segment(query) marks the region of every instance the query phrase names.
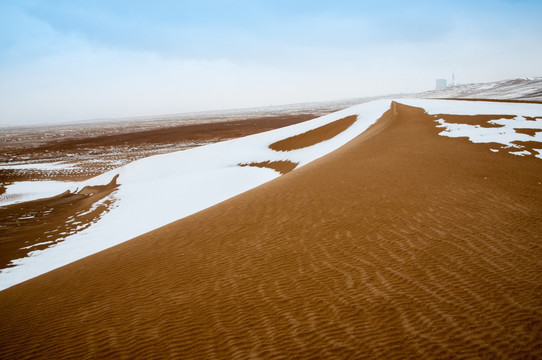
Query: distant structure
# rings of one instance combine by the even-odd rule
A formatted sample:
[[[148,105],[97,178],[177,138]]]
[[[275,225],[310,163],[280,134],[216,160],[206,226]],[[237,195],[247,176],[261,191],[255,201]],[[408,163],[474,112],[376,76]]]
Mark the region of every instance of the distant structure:
[[[447,80],[445,79],[436,79],[436,90],[444,88],[448,87],[447,86]]]

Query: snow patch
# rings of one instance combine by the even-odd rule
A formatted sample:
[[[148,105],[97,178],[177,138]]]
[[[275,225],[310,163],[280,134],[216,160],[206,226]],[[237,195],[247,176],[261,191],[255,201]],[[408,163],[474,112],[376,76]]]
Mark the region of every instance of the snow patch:
[[[0,169],[11,170],[52,170],[71,169],[77,166],[73,165],[75,164],[70,164],[62,162],[53,162],[49,163],[14,163],[16,164],[10,163],[0,164]]]
[[[452,123],[448,123],[443,119],[437,119],[437,127],[445,129],[438,135],[456,138],[467,137],[472,143],[498,143],[503,145],[507,148],[517,148],[521,151],[510,152],[511,154],[523,156],[532,154],[521,145],[516,142],[542,142],[542,132],[537,132],[533,135],[525,134],[515,130],[520,129],[542,129],[542,119],[528,120],[524,117],[540,117],[542,113],[542,105],[527,103],[509,103],[474,101],[437,100],[417,99],[409,99],[400,101],[407,105],[422,108],[430,115],[446,114],[451,115],[516,115],[512,120],[504,118],[488,121],[492,124],[499,125],[499,127],[486,127],[475,125]],[[490,149],[494,152],[500,151],[497,149]]]

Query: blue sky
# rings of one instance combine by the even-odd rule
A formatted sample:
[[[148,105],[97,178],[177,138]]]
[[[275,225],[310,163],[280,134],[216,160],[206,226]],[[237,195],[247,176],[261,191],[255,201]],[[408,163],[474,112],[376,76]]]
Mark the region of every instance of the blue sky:
[[[464,83],[490,81],[516,77],[542,76],[542,1],[304,1],[106,1],[48,0],[34,1],[0,0],[0,125],[63,122],[97,118],[160,114],[324,100],[426,90],[433,88],[435,78],[449,78],[454,67],[457,81]]]

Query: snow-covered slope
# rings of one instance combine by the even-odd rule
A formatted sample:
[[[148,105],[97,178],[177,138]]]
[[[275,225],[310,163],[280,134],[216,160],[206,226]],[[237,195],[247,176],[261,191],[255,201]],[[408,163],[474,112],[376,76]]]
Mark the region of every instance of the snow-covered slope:
[[[271,169],[238,165],[271,161],[290,161],[300,167],[340,147],[367,129],[390,107],[391,100],[381,100],[360,105],[320,117],[310,121],[263,133],[173,153],[145,158],[83,182],[71,183],[42,181],[38,182],[19,182],[7,187],[6,193],[0,197],[0,206],[17,201],[26,201],[56,195],[66,190],[74,191],[88,185],[106,185],[118,173],[120,186],[111,196],[115,198],[114,207],[96,223],[85,229],[44,250],[31,252],[31,256],[13,261],[16,266],[0,271],[0,290],[110,247],[204,209],[278,177],[279,173]],[[334,137],[311,146],[290,151],[274,151],[268,146],[276,142],[323,126],[351,115],[358,115],[355,123]]]
[[[424,92],[415,95],[415,97],[426,98],[466,98],[489,99],[529,100],[534,101],[542,101],[542,77],[536,78],[528,78],[514,79],[485,83],[477,83],[452,86],[443,89]]]

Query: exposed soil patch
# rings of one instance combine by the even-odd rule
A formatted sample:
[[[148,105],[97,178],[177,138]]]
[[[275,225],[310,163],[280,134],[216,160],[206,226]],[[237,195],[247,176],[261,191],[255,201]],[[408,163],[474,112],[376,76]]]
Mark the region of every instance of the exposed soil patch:
[[[277,151],[288,151],[303,148],[317,144],[323,141],[331,139],[347,129],[357,120],[357,116],[349,116],[320,127],[309,131],[274,143],[268,146],[271,149]]]
[[[31,251],[42,250],[60,242],[66,237],[74,234],[85,229],[100,218],[114,205],[114,200],[108,197],[118,186],[116,182],[118,175],[108,184],[103,186],[88,186],[74,193],[69,191],[53,197],[0,207],[0,268],[6,268],[11,261],[19,258],[26,257]]]
[[[516,132],[521,134],[525,134],[531,136],[535,136],[537,132],[542,132],[542,130],[541,129],[531,128],[518,128],[520,129],[515,129]]]
[[[441,114],[437,114],[432,116],[436,119],[443,119],[446,123],[463,124],[474,125],[478,125],[482,127],[501,127],[504,125],[495,124],[488,122],[492,120],[507,119],[513,119],[517,116],[513,115],[457,115]]]
[[[533,149],[542,149],[542,142],[536,141],[513,141],[511,142],[519,147],[518,149],[510,148],[510,151],[526,150],[532,153],[536,153],[537,152]]]
[[[290,161],[265,161],[263,162],[255,162],[247,164],[239,164],[239,166],[251,166],[263,168],[269,168],[274,170],[282,174],[283,175],[293,170],[297,167],[298,164]]]

